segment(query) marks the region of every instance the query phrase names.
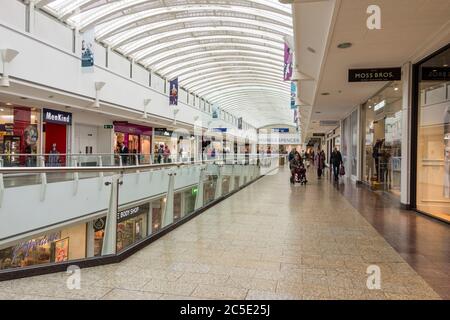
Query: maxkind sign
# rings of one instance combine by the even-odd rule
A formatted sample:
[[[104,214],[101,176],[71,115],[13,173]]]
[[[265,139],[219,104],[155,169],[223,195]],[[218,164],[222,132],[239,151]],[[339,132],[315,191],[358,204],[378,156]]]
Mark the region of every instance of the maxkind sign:
[[[49,109],[43,109],[43,121],[45,122],[61,124],[70,125],[72,124],[72,114],[67,112],[60,111]]]

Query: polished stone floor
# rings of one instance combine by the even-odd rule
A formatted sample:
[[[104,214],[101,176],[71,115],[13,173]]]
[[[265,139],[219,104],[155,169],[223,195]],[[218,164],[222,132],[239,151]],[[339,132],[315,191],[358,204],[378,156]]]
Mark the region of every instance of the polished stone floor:
[[[68,290],[66,284],[67,274],[61,273],[22,279],[0,283],[0,299],[44,299],[48,298],[67,299],[440,299],[439,295],[418,274],[335,187],[326,179],[318,181],[310,175],[310,185],[290,187],[286,169],[277,174],[265,177],[175,230],[119,264],[83,269],[81,273],[81,290]],[[368,267],[380,267],[381,288],[372,290],[367,289]]]

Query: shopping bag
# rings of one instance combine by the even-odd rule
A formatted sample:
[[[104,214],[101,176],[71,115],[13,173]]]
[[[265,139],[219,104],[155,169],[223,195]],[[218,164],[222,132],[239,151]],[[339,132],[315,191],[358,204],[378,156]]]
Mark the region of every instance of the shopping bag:
[[[346,174],[344,165],[341,165],[340,168],[340,172],[339,172],[341,176],[345,176],[345,174]]]

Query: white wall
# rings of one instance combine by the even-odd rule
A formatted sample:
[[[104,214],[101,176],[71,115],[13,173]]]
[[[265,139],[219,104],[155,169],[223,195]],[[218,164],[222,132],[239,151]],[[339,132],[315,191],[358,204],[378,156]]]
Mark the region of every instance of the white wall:
[[[34,11],[34,22],[33,33],[41,39],[64,50],[68,51],[72,51],[73,47],[73,34],[72,30],[66,27],[66,26],[52,18],[38,11]]]
[[[26,22],[25,18],[26,12],[26,6],[22,3],[18,1],[14,0],[2,0],[1,3],[0,17],[0,21],[3,21],[8,24],[16,28],[21,31],[25,31],[25,26]]]

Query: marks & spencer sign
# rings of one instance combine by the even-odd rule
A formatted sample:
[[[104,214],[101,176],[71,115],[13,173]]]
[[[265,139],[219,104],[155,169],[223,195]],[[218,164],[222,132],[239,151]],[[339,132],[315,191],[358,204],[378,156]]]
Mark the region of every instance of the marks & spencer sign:
[[[372,69],[349,69],[348,82],[363,82],[386,81],[397,81],[401,80],[401,68],[376,68]]]
[[[70,113],[56,110],[48,109],[43,109],[43,120],[44,122],[60,124],[69,125],[73,124],[72,123],[72,114]]]

